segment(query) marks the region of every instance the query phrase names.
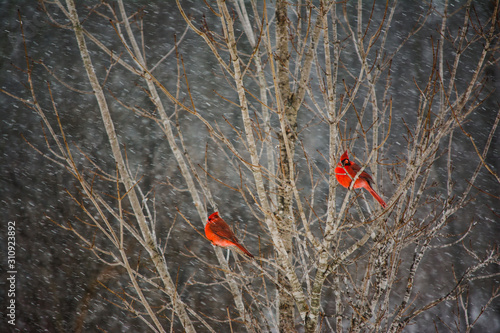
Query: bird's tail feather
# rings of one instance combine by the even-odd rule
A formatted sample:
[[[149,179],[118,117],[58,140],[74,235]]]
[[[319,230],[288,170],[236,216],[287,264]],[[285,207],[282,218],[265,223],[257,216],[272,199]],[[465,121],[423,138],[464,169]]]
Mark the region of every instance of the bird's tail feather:
[[[375,192],[369,185],[367,189],[371,195],[380,203],[383,208],[386,208],[386,204],[384,200]]]
[[[254,258],[254,256],[244,247],[240,244],[236,243],[235,245],[237,248],[238,249],[246,255],[250,257],[250,258]]]

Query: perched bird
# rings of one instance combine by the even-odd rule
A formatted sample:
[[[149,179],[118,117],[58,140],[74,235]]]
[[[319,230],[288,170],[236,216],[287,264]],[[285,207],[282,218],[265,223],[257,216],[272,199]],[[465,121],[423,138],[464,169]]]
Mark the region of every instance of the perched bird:
[[[205,226],[205,234],[208,239],[215,245],[222,247],[236,247],[236,249],[241,251],[248,256],[252,258],[254,257],[247,249],[240,244],[237,238],[232,231],[226,222],[220,217],[218,212],[215,212],[209,216],[207,222]]]
[[[346,150],[342,156],[340,161],[335,169],[335,175],[339,183],[344,187],[349,188],[353,179],[362,168],[354,162],[350,161]],[[364,188],[380,203],[383,208],[386,208],[386,204],[382,198],[375,192],[371,185],[373,181],[372,177],[368,173],[363,171],[358,177],[353,187],[354,189],[360,188]]]

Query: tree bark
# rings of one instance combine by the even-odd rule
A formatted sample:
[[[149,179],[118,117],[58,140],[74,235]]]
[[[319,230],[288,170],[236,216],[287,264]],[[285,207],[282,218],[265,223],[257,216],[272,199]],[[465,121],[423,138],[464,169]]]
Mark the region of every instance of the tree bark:
[[[278,109],[281,114],[280,119],[285,130],[278,133],[279,150],[278,173],[279,178],[278,197],[278,209],[277,214],[278,228],[286,250],[290,257],[292,250],[292,233],[294,226],[292,195],[290,178],[293,177],[290,165],[293,160],[295,141],[295,131],[297,127],[297,111],[292,109],[292,105],[293,95],[290,90],[289,73],[289,60],[290,54],[288,48],[288,27],[287,2],[281,0],[276,2],[276,20],[277,24],[276,35],[276,64],[278,83],[278,94],[281,99],[281,105],[278,103]],[[278,271],[278,281],[281,287],[278,292],[279,294],[279,328],[280,332],[294,332],[294,302],[290,292],[290,287],[289,282],[282,272]]]

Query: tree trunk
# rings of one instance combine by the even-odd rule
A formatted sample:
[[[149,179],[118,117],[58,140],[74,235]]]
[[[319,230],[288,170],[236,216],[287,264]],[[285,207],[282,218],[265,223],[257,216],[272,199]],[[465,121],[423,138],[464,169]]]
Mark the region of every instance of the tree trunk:
[[[290,89],[289,74],[289,60],[290,54],[288,48],[288,28],[287,5],[286,1],[278,1],[276,5],[276,18],[277,22],[276,41],[276,54],[278,85],[279,90],[278,94],[281,99],[279,104],[280,120],[282,129],[278,135],[279,149],[279,171],[278,208],[277,217],[279,230],[288,254],[292,253],[292,232],[294,228],[293,206],[291,186],[291,177],[293,177],[293,171],[291,167],[293,164],[295,140],[295,131],[297,127],[297,112],[293,108],[292,100],[293,96]],[[283,288],[279,288],[279,326],[280,332],[290,332],[294,331],[294,302],[290,292],[289,283],[283,273],[278,272],[278,281]]]

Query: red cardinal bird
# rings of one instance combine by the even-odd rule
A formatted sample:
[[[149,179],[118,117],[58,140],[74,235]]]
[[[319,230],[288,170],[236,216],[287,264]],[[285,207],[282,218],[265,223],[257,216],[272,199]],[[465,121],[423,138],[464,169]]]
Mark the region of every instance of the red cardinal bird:
[[[219,216],[218,212],[215,212],[209,216],[207,222],[205,226],[205,233],[207,238],[215,245],[222,247],[236,247],[248,256],[252,258],[254,257],[247,249],[240,244],[237,238],[232,231],[226,222],[221,218]]]
[[[354,162],[350,161],[346,150],[342,156],[340,161],[335,169],[335,175],[339,183],[344,187],[349,188],[351,184],[352,180],[360,170],[362,168]],[[372,177],[368,173],[363,171],[358,177],[353,187],[354,188],[364,188],[380,203],[383,208],[386,208],[386,204],[382,198],[375,192],[371,185],[373,181]]]

